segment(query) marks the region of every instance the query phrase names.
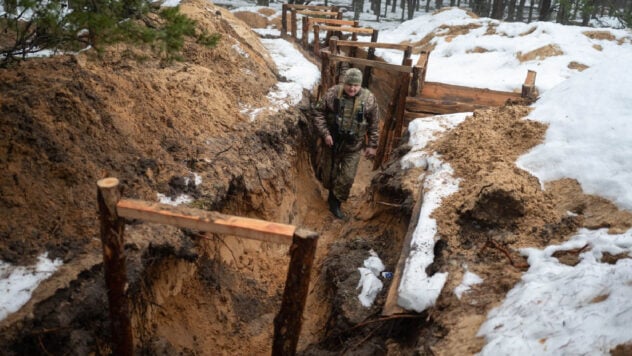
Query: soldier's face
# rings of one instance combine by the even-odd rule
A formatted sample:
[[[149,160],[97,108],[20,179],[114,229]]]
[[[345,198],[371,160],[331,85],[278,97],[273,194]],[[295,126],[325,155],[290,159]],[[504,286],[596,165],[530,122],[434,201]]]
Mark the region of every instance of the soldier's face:
[[[361,85],[359,84],[344,84],[344,90],[345,92],[348,96],[353,97],[360,91],[361,87]]]

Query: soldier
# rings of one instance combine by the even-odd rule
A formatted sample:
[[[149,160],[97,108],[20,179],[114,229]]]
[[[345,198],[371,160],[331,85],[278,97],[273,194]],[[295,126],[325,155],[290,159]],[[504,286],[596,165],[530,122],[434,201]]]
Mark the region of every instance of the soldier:
[[[363,148],[366,158],[374,158],[378,142],[378,124],[379,120],[378,107],[375,97],[368,89],[361,87],[362,81],[362,72],[356,68],[350,68],[343,75],[342,83],[329,88],[318,105],[314,118],[314,123],[317,131],[324,141],[323,153],[317,172],[318,178],[329,191],[328,200],[329,208],[335,217],[341,219],[346,218],[340,207],[341,201],[346,201],[354,181],[360,157],[360,152]]]

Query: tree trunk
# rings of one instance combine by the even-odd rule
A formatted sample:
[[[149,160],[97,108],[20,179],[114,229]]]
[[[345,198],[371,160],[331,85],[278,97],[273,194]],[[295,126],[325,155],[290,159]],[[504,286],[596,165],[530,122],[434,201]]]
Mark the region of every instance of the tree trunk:
[[[429,9],[430,4],[430,0],[427,0],[426,2],[425,11],[428,12],[429,12],[430,8]]]
[[[523,18],[524,14],[524,8],[526,1],[524,0],[520,0],[518,5],[515,19],[520,22],[524,20]]]
[[[551,0],[542,0],[541,3],[539,15],[539,20],[542,21],[548,21],[550,15],[551,9]]]
[[[364,0],[354,0],[353,4],[354,10],[354,18],[353,16],[354,21],[358,21],[363,10],[364,2]]]
[[[391,12],[394,13],[396,12],[396,8],[397,0],[391,0],[393,1],[392,8]]]
[[[415,2],[417,0],[407,0],[408,6],[408,15],[407,19],[410,20],[411,20],[414,18]]]
[[[515,20],[514,16],[516,7],[516,0],[508,0],[508,8],[507,21],[513,21]]]
[[[503,0],[493,0],[491,18],[500,20],[503,16],[503,6],[504,8]]]
[[[535,0],[531,0],[530,3],[528,19],[527,23],[533,22],[532,21],[533,17],[534,3]]]
[[[443,0],[435,0],[435,10],[439,9],[443,7]]]

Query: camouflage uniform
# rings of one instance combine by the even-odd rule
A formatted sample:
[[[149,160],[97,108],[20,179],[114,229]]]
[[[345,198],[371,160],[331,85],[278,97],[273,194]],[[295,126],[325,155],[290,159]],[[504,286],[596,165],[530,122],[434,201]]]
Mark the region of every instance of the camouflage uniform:
[[[339,84],[330,88],[325,94],[319,103],[313,119],[317,131],[323,139],[328,135],[332,136],[334,143],[333,147],[323,146],[323,151],[317,172],[317,176],[326,188],[330,190],[339,201],[346,201],[355,178],[362,147],[376,148],[378,144],[378,127],[379,117],[378,108],[375,97],[368,89],[364,88],[353,97],[348,97],[343,89],[343,84]]]

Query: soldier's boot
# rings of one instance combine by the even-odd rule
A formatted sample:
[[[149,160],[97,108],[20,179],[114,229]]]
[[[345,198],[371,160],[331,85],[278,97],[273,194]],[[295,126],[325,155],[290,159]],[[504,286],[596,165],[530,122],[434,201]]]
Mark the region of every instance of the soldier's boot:
[[[328,201],[329,205],[329,209],[336,218],[341,219],[345,219],[345,216],[341,210],[340,207],[341,202],[337,199],[331,191],[329,193]]]

